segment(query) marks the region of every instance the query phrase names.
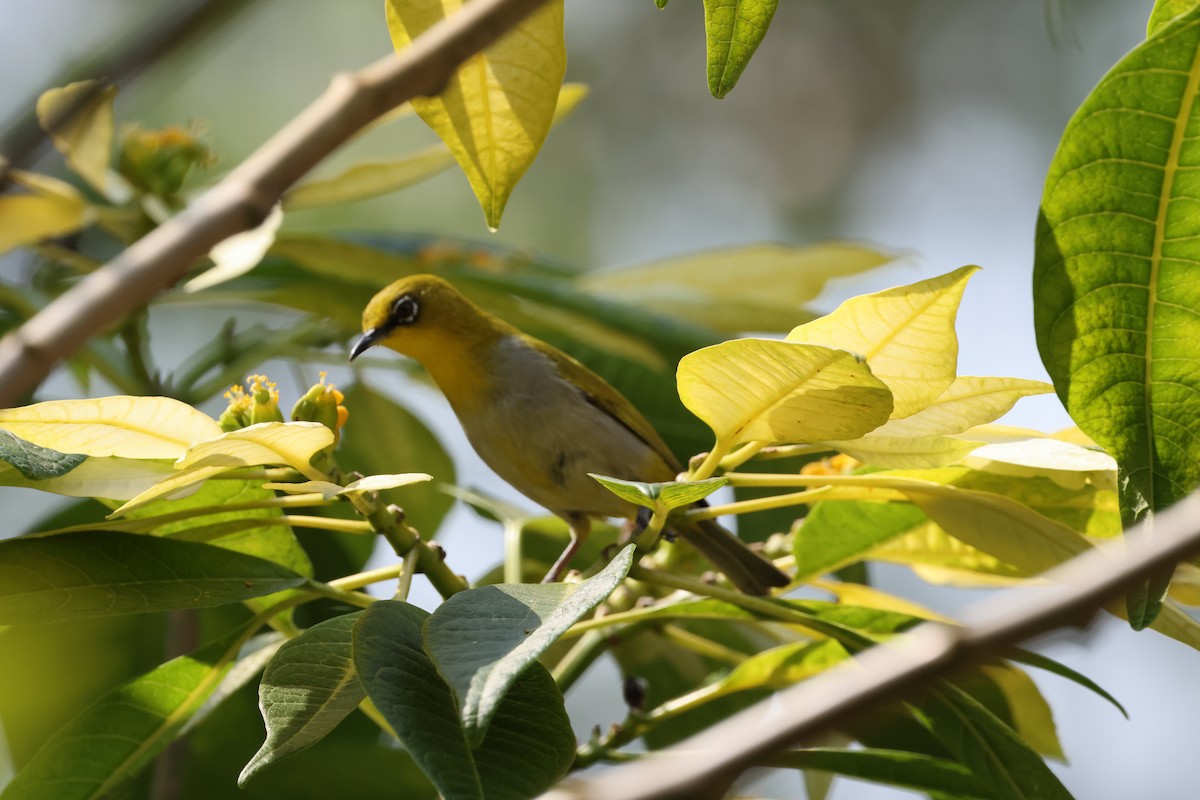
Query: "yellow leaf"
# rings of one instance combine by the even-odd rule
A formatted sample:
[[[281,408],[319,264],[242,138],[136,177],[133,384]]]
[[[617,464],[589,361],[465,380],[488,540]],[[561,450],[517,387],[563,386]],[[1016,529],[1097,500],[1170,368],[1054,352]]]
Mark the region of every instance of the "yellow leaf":
[[[444,144],[436,144],[418,151],[383,161],[362,162],[354,165],[336,176],[326,179],[309,181],[298,186],[285,197],[284,206],[288,211],[363,200],[396,191],[438,174],[453,163],[453,157]]]
[[[893,419],[875,431],[873,435],[902,437],[907,436],[928,436],[958,434],[976,426],[992,422],[1008,411],[1022,397],[1053,392],[1052,385],[1039,381],[999,377],[964,377],[957,377],[951,385],[929,405],[915,413],[902,419]]]
[[[98,80],[86,80],[46,91],[38,98],[36,112],[40,125],[51,137],[56,149],[65,156],[68,165],[98,191],[111,199],[125,194],[119,178],[110,169],[110,165],[114,127],[113,100],[117,92],[117,86],[100,87]]]
[[[677,374],[679,394],[685,406],[711,427],[721,447],[727,448],[744,442],[801,443],[856,437],[885,422],[892,407],[889,389],[860,361],[845,351],[773,340],[739,339],[697,350],[681,359]]]
[[[870,551],[866,558],[909,566],[923,576],[929,574],[937,584],[962,585],[1006,585],[1025,581],[1027,573],[949,535],[933,522],[926,522]]]
[[[916,436],[912,437],[877,435],[873,432],[856,440],[828,442],[830,446],[866,464],[892,469],[911,469],[934,468],[954,464],[983,444],[983,442],[948,436]]]
[[[892,390],[895,400],[894,418],[905,418],[928,406],[952,384],[956,375],[958,344],[954,326],[957,310],[968,279],[979,267],[967,266],[942,276],[908,285],[850,299],[826,316],[795,328],[787,337],[788,341],[808,343],[849,350],[863,356],[871,366],[872,372]]]
[[[1115,492],[1117,467],[1115,460],[1105,453],[1057,439],[1040,437],[1007,442],[990,443],[976,450],[968,459],[969,465],[974,468],[995,473],[1020,477],[1044,475],[1065,486],[1074,487],[1087,480],[1092,480],[1101,486],[1110,485]]]
[[[208,255],[215,265],[187,282],[183,287],[186,292],[196,292],[230,280],[248,272],[260,262],[275,241],[276,234],[283,221],[283,208],[277,203],[258,227],[228,237],[212,247]]]
[[[0,196],[0,254],[20,245],[29,244],[74,232],[85,226],[92,218],[85,198],[67,183],[43,176],[12,169],[8,175],[15,183],[31,190],[30,194],[7,194]]]
[[[283,465],[292,467],[313,480],[328,480],[325,474],[311,466],[310,461],[316,453],[334,444],[334,433],[323,424],[312,422],[265,422],[223,434],[216,438],[194,444],[176,463],[177,469],[184,470],[215,466],[232,469],[268,465]]]
[[[383,474],[367,476],[347,484],[341,492],[343,494],[378,491],[410,485],[414,483],[429,481],[433,479],[431,475],[423,473],[406,473],[404,474]]]
[[[233,469],[270,465],[285,465],[296,469],[314,481],[328,483],[328,476],[310,465],[314,454],[334,444],[333,432],[322,424],[309,422],[267,422],[226,433],[196,444],[175,462],[175,474],[134,497],[111,514],[109,518],[118,517],[163,497],[173,496],[203,481]]]
[[[35,480],[25,479],[16,469],[0,469],[0,485],[30,488],[71,497],[91,497],[121,500],[131,498],[155,485],[176,472],[168,461],[93,457],[87,459],[62,476]]]
[[[811,318],[801,307],[816,298],[830,279],[856,274],[892,261],[895,256],[856,244],[844,242],[828,242],[806,247],[787,247],[770,243],[705,251],[645,265],[592,272],[582,277],[580,284],[589,291],[639,305],[689,321],[698,321],[725,332],[788,330],[800,319]]]
[[[483,209],[488,227],[495,229],[514,186],[537,155],[553,118],[567,59],[563,34],[563,0],[551,0],[485,51],[464,63],[438,97],[412,99],[413,108],[447,145],[467,176]],[[464,0],[387,0],[387,22],[395,49],[403,50],[429,27],[460,10]]]
[[[899,613],[924,619],[940,621],[949,624],[955,624],[954,620],[904,598],[861,584],[821,580],[809,582],[813,587],[832,594],[843,604]]]
[[[82,454],[94,457],[114,456],[131,459],[175,459],[181,457],[193,443],[221,435],[221,429],[213,419],[184,403],[165,397],[111,396],[94,399],[50,401],[27,406],[0,410],[0,427],[29,442],[64,453]]]
[[[1009,711],[1015,732],[1037,752],[1046,757],[1065,760],[1050,706],[1027,673],[1009,664],[997,665],[983,665],[979,669],[1000,688]]]

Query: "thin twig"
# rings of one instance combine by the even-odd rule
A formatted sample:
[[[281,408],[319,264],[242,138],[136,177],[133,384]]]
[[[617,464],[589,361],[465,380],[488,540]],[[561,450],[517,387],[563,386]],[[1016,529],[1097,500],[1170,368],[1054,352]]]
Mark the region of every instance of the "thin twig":
[[[662,800],[720,797],[736,776],[762,759],[836,727],[887,702],[910,695],[935,678],[967,665],[1001,656],[1026,639],[1057,628],[1087,625],[1097,610],[1146,577],[1200,552],[1200,496],[1198,492],[1154,518],[1153,529],[1145,523],[1113,546],[1123,551],[1119,557],[1111,549],[1093,549],[1044,574],[1050,585],[1009,591],[976,605],[962,617],[962,627],[930,622],[856,657],[851,667],[838,668],[780,693],[671,748],[592,777],[573,779],[543,795],[543,800],[588,800],[617,797],[627,800]]]
[[[228,236],[258,226],[286,190],[363,126],[412,97],[438,94],[460,64],[501,37],[546,0],[475,0],[421,34],[403,54],[391,55],[355,73],[336,76],[327,91],[205,195],[65,293],[19,329],[0,339],[0,407],[9,407],[32,391],[59,361],[75,352],[88,338],[146,305],[156,293],[180,280],[196,260]]]

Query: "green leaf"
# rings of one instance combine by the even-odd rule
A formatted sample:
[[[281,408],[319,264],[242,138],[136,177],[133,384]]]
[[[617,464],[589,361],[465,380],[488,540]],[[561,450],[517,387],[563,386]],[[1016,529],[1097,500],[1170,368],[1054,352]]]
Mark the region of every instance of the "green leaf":
[[[1176,18],[1200,5],[1196,0],[1157,0],[1148,21],[1147,32],[1148,37],[1157,33],[1159,29],[1165,26]]]
[[[827,771],[853,778],[929,793],[940,793],[964,800],[990,800],[993,796],[991,790],[977,781],[965,767],[954,762],[912,752],[876,749],[849,750],[825,748],[807,748],[803,750],[788,751],[771,758],[770,765],[775,767]]]
[[[629,481],[589,473],[589,475],[619,497],[633,504],[653,510],[667,511],[692,505],[706,497],[728,483],[725,477],[710,478],[699,481],[679,481],[652,483]]]
[[[425,625],[425,648],[458,699],[462,723],[473,748],[482,741],[506,693],[530,665],[570,627],[610,595],[625,578],[633,562],[634,546],[626,546],[603,570],[580,584],[506,584],[481,587],[458,593],[439,606]]]
[[[1110,703],[1124,716],[1128,719],[1128,713],[1120,703],[1109,693],[1089,678],[1064,664],[1055,660],[1035,652],[1022,649],[1018,649],[1007,655],[1011,660],[1019,663],[1038,668],[1057,675],[1073,682],[1089,690]]]
[[[551,677],[539,663],[531,665],[508,693],[492,722],[490,733],[476,750],[469,748],[450,689],[422,648],[422,627],[429,615],[420,609],[399,601],[380,601],[362,613],[353,633],[355,667],[369,696],[394,729],[401,742],[446,800],[485,798],[489,800],[521,800],[538,795],[565,774],[574,758],[575,741],[562,701]]]
[[[87,459],[87,455],[63,453],[28,442],[5,430],[0,429],[0,459],[16,468],[26,480],[38,480],[59,477],[68,473]]]
[[[778,690],[822,672],[848,659],[849,655],[844,647],[837,641],[831,639],[818,642],[792,643],[768,649],[749,657],[723,678],[701,689],[707,696],[718,696],[733,692],[761,688]]]
[[[234,634],[188,655],[180,656],[108,692],[49,740],[0,795],[0,800],[98,800],[111,796],[114,789],[145,766],[174,739],[176,733],[218,685],[238,651],[242,636]]]
[[[210,607],[260,596],[300,585],[305,578],[272,562],[208,545],[116,532],[90,532],[0,542],[0,624],[37,623],[184,608]]]
[[[810,512],[794,529],[793,548],[797,571],[796,580],[803,582],[858,560],[878,545],[900,536],[923,522],[927,517],[921,510],[908,503],[884,503],[860,501],[825,501],[815,505]]]
[[[243,785],[259,771],[287,755],[311,746],[322,739],[359,705],[367,695],[358,679],[352,655],[352,631],[362,612],[356,612],[319,623],[282,645],[268,664],[259,687],[260,707],[267,730],[266,741],[246,765],[238,779],[239,785]]]
[[[1200,335],[1200,297],[1191,289],[1199,257],[1200,221],[1192,206],[1200,185],[1192,166],[1200,157],[1200,144],[1193,135],[1200,113],[1200,5],[1161,29],[1119,62],[1089,95],[1067,126],[1047,176],[1038,226],[1034,276],[1035,326],[1040,354],[1061,399],[1080,428],[1115,458],[1119,464],[1122,514],[1127,526],[1175,502],[1200,484],[1200,376],[1192,367],[1195,343]],[[1129,594],[1131,626],[1144,628],[1158,613],[1170,574],[1157,576]]]
[[[779,0],[704,0],[708,83],[712,95],[719,99],[724,98],[737,82],[753,54],[765,36]]]
[[[966,767],[980,784],[990,788],[996,800],[1073,800],[1069,793],[1039,755],[1011,729],[966,692],[945,681],[939,681],[936,688],[922,704],[918,716],[943,745]]]
[[[350,411],[351,418],[343,429],[338,452],[339,464],[367,475],[418,472],[431,475],[434,483],[455,484],[456,476],[453,461],[435,435],[415,415],[360,381],[346,390],[344,404]],[[404,509],[406,520],[426,538],[431,538],[454,503],[453,498],[435,490],[433,484],[419,484],[386,490],[381,493],[381,502],[397,505]]]

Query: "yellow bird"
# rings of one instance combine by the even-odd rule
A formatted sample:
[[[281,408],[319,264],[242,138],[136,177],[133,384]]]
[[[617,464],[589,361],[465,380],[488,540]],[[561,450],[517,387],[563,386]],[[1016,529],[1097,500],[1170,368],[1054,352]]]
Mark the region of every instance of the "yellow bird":
[[[352,360],[377,343],[420,361],[449,401],[473,447],[493,471],[532,500],[564,519],[570,525],[571,541],[545,579],[557,580],[590,531],[592,517],[636,517],[636,507],[616,497],[587,474],[595,473],[626,480],[657,482],[674,480],[682,468],[659,435],[627,399],[597,374],[558,349],[527,335],[474,304],[443,279],[430,275],[416,275],[396,281],[375,295],[363,312],[363,333],[350,352]],[[713,521],[705,521],[676,530],[743,591],[758,595],[788,583],[788,576]]]

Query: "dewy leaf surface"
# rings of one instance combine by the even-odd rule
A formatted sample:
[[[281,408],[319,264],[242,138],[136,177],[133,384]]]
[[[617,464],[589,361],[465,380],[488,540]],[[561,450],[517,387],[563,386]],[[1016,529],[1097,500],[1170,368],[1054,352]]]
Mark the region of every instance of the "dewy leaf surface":
[[[952,384],[956,376],[958,344],[954,326],[959,305],[968,280],[979,267],[967,266],[944,275],[912,284],[852,298],[827,315],[793,329],[787,340],[848,350],[865,358],[873,373],[891,389],[895,399],[894,419],[905,418],[928,406]]]
[[[553,119],[566,62],[563,28],[563,0],[551,0],[483,52],[463,64],[436,98],[413,98],[412,105],[418,114],[444,141],[467,176],[491,228],[497,228],[511,192],[540,149]],[[463,0],[387,0],[387,21],[394,47],[400,52],[436,22],[459,12]]]
[[[425,648],[457,696],[463,725],[473,747],[482,741],[491,720],[508,691],[528,667],[572,625],[610,595],[623,580],[631,567],[635,548],[629,544],[602,571],[580,584],[504,584],[475,588],[456,594],[440,606],[425,624]]]
[[[0,624],[38,623],[185,608],[209,607],[265,595],[302,584],[306,579],[288,569],[259,558],[208,545],[119,532],[107,531],[62,534],[48,537],[10,539],[0,543]]]
[[[737,339],[695,351],[681,358],[677,373],[679,393],[684,405],[712,428],[718,440],[728,446],[753,441],[776,443],[798,443],[855,438],[885,422],[893,407],[888,387],[851,353],[826,347],[760,339]]]
[[[1200,195],[1200,138],[1200,9],[1199,5],[1163,27],[1123,59],[1102,79],[1068,124],[1048,174],[1038,223],[1034,278],[1035,326],[1040,354],[1062,400],[1079,427],[1116,459],[1120,467],[1122,513],[1127,525],[1170,505],[1200,485],[1200,371],[1195,369],[1195,346],[1200,337],[1200,294],[1194,277],[1200,261],[1200,220],[1194,199]],[[1129,595],[1132,627],[1143,628],[1157,613],[1170,576],[1158,574]]]

